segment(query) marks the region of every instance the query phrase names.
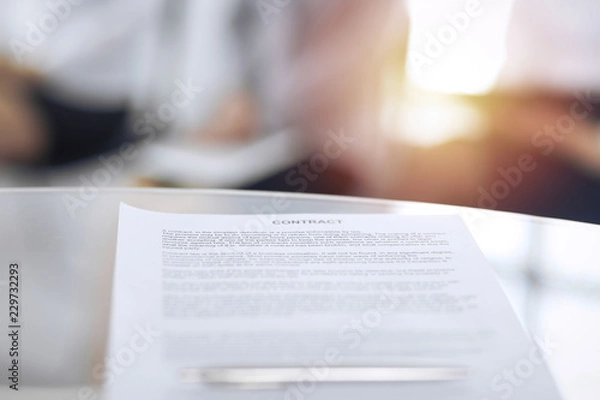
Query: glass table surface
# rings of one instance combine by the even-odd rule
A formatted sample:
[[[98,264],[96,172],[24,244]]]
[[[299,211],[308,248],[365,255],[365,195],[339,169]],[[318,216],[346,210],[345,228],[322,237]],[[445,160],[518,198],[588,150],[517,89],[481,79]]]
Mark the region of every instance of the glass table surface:
[[[94,380],[94,368],[102,362],[108,334],[108,325],[119,206],[121,202],[145,209],[178,213],[233,214],[255,214],[258,220],[285,213],[343,213],[460,214],[497,274],[519,318],[533,337],[552,344],[547,361],[565,399],[600,399],[600,226],[510,213],[432,204],[296,193],[291,194],[226,190],[69,188],[65,189],[0,189],[0,261],[3,266],[0,278],[0,320],[3,332],[8,329],[8,264],[19,263],[20,269],[21,376],[19,393],[8,389],[6,376],[0,377],[0,399],[79,399],[84,387],[98,385]],[[0,335],[0,367],[7,372],[9,341],[8,334]]]

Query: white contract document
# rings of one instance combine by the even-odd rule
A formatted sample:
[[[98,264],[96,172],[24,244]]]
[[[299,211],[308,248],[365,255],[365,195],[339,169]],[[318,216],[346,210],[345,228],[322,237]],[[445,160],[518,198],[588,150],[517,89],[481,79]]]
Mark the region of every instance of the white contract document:
[[[560,399],[544,361],[549,345],[535,345],[524,332],[491,269],[459,216],[341,215],[317,214],[293,215],[189,215],[152,212],[121,205],[109,345],[105,361],[94,373],[104,378],[108,400],[135,399],[345,399],[454,399],[458,400],[535,399]]]

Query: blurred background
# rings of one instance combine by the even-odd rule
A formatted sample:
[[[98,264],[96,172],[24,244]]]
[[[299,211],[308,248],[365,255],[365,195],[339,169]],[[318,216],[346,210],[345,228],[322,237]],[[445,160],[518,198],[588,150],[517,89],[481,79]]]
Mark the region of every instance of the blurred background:
[[[341,194],[462,205],[600,223],[600,69],[596,68],[600,57],[600,2],[549,0],[542,5],[532,0],[193,0],[3,0],[0,15],[0,187],[78,186],[83,197],[104,186],[135,186],[225,188]]]

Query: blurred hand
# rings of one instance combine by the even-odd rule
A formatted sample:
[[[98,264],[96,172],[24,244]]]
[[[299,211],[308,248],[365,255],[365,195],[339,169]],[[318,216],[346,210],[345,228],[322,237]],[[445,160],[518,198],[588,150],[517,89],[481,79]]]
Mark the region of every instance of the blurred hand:
[[[258,133],[259,123],[259,112],[254,100],[249,93],[241,92],[233,95],[225,100],[217,109],[215,113],[208,123],[199,131],[191,133],[191,140],[195,142],[230,143],[239,143],[249,141],[255,138]]]
[[[29,94],[32,84],[40,78],[31,71],[19,68],[4,60],[0,59],[0,163],[13,162],[23,163],[36,161],[42,159],[48,148],[48,138],[42,119],[35,109],[35,105],[31,102]]]

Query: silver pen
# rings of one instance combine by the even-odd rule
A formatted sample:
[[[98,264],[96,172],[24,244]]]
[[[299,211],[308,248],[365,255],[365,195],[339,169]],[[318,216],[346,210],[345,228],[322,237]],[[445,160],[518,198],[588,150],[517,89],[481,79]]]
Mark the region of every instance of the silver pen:
[[[310,373],[310,368],[300,367],[217,367],[215,368],[185,368],[180,371],[180,382],[185,383],[200,383],[252,388],[257,387],[279,387],[300,381]],[[469,369],[465,367],[451,366],[413,366],[391,367],[348,367],[331,367],[316,381],[332,383],[385,382],[415,382],[448,381],[465,380],[469,375]]]

